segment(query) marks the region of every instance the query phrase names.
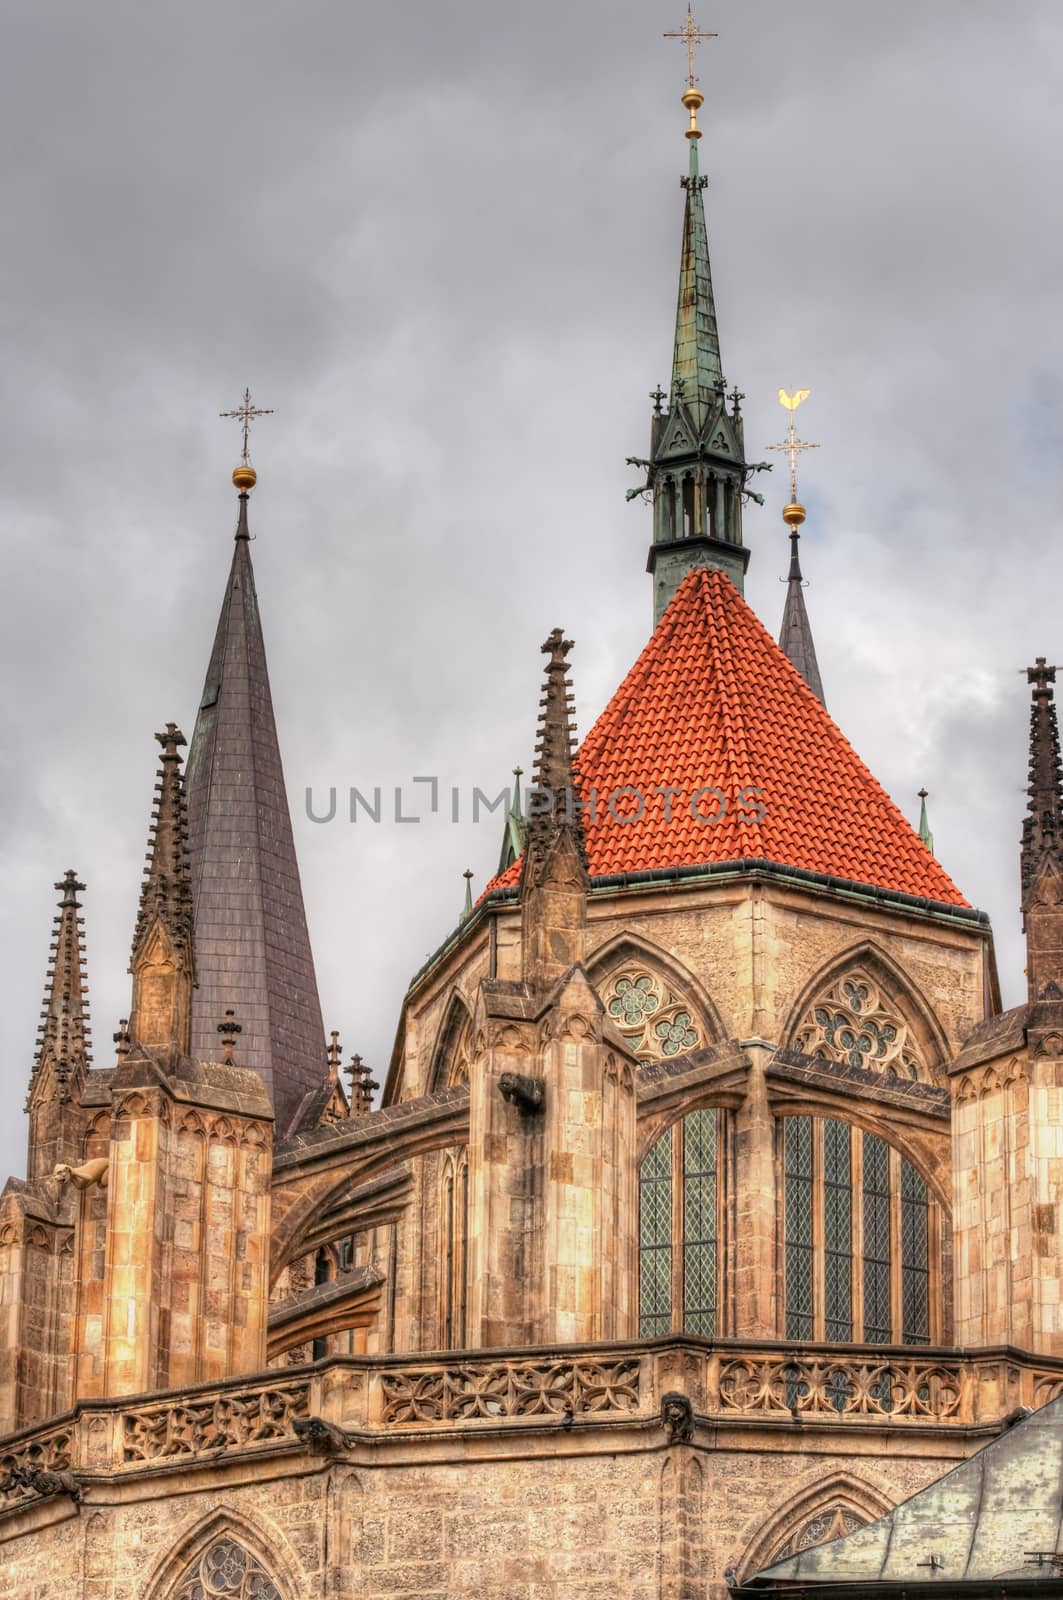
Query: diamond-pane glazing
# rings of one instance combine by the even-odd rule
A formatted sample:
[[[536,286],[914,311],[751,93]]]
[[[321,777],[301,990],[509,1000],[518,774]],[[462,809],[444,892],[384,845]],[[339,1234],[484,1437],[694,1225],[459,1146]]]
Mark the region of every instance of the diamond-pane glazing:
[[[877,1136],[863,1133],[863,1257],[864,1341],[870,1343],[890,1343],[891,1337],[889,1156],[887,1144]]]
[[[654,1145],[643,1162],[640,1175],[640,1256],[639,1260],[640,1298],[639,1328],[641,1337],[651,1337],[671,1331],[672,1191],[672,1130],[668,1130]]]
[[[903,1342],[907,1344],[929,1344],[929,1256],[928,1197],[926,1181],[906,1160],[901,1165],[901,1225]]]
[[[784,1123],[785,1206],[785,1265],[786,1337],[792,1339],[812,1338],[814,1329],[812,1208],[813,1204],[812,1160],[812,1119],[805,1117],[788,1117]]]
[[[829,1118],[823,1125],[824,1151],[824,1287],[825,1291],[824,1332],[828,1340],[852,1340],[852,1254],[851,1131],[849,1125]]]
[[[687,1116],[683,1123],[684,1157],[684,1306],[683,1327],[690,1332],[710,1337],[716,1330],[717,1282],[717,1113],[713,1111],[696,1111]]]

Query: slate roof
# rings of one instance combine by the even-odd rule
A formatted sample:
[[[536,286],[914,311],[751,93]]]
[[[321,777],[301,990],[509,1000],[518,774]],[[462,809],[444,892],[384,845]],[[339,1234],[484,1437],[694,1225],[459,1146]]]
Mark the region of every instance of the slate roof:
[[[597,791],[596,814],[586,821],[586,841],[591,877],[756,859],[965,908],[965,898],[846,740],[815,694],[723,573],[698,567],[687,575],[642,653],[587,736],[577,757],[582,797]],[[728,806],[720,821],[706,824],[690,814],[695,794],[711,786],[723,792]],[[518,884],[520,864],[514,862],[487,890]],[[708,817],[720,811],[720,799],[707,793],[696,806]],[[625,785],[638,791],[645,810],[638,820],[638,798],[618,793]],[[674,786],[670,820],[665,799],[654,790]],[[742,790],[761,790],[751,805],[742,806]]]
[[[234,554],[189,755],[186,776],[198,984],[193,1001],[191,1052],[197,1059],[218,1060],[220,1051],[217,1027],[231,1007],[242,1030],[236,1041],[235,1061],[260,1072],[273,1102],[279,1134],[284,1132],[307,1092],[320,1086],[326,1068],[325,1039],[275,722],[249,543],[245,500],[243,496]]]
[[[1062,1396],[1021,1421],[962,1464],[873,1523],[829,1543],[800,1552],[747,1579],[743,1591],[795,1586],[810,1590],[822,1585],[945,1586],[1016,1580],[1024,1585],[1040,1579],[1059,1582],[1060,1566],[1031,1560],[1034,1553],[1049,1555],[1063,1549],[1063,1400]]]
[[[805,680],[820,701],[826,704],[812,631],[803,594],[804,583],[800,567],[798,548],[799,534],[795,530],[791,534],[791,559],[779,639],[780,648]]]

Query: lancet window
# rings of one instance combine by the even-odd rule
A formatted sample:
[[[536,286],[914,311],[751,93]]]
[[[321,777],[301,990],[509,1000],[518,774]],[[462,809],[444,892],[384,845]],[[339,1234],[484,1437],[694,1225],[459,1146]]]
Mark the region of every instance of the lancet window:
[[[805,1054],[913,1081],[925,1076],[919,1051],[902,1016],[867,970],[852,968],[832,983],[808,1009],[796,1033],[793,1047]]]
[[[444,1159],[441,1182],[440,1211],[441,1242],[440,1255],[441,1289],[441,1345],[443,1349],[463,1349],[466,1341],[468,1204],[469,1200],[469,1180],[467,1150],[448,1154]]]
[[[280,1591],[257,1559],[230,1537],[224,1536],[215,1540],[196,1561],[174,1595],[174,1600],[283,1600]]]
[[[703,1041],[702,1031],[690,1006],[649,970],[631,967],[623,970],[611,979],[604,993],[604,1000],[609,1016],[640,1059],[649,1060],[669,1059],[699,1047]]]
[[[723,1112],[707,1109],[692,1112],[660,1136],[643,1161],[640,1173],[640,1337],[652,1337],[678,1330],[709,1337],[719,1332],[722,1223]]]
[[[942,1336],[930,1287],[933,1264],[939,1252],[941,1224],[938,1208],[923,1177],[902,1155],[877,1136],[837,1119],[790,1115],[781,1121],[783,1187],[782,1214],[786,1338],[843,1342],[925,1344]]]

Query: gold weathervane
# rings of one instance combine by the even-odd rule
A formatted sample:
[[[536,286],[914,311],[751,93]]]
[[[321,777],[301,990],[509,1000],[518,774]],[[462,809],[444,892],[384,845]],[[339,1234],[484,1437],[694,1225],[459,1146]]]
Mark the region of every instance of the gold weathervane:
[[[783,518],[794,532],[805,521],[805,509],[798,503],[796,482],[798,454],[820,445],[799,440],[796,433],[795,418],[796,409],[810,396],[811,389],[799,389],[792,394],[781,387],[778,392],[779,403],[789,411],[788,437],[785,441],[768,447],[773,450],[784,452],[790,457],[791,492],[790,501],[783,511]]]
[[[273,414],[272,408],[259,408],[253,405],[249,388],[247,388],[240,408],[218,414],[223,418],[235,418],[242,423],[242,452],[240,464],[233,471],[233,482],[242,494],[253,488],[257,480],[257,475],[249,459],[249,431],[251,423],[259,416]]]
[[[697,124],[697,113],[704,101],[704,96],[697,87],[698,80],[695,71],[695,52],[697,45],[709,39],[718,37],[717,33],[698,29],[693,16],[692,3],[688,0],[687,18],[682,30],[667,32],[661,36],[670,39],[679,39],[686,43],[688,51],[688,87],[681,100],[690,112],[690,123],[686,136],[690,139],[698,139],[702,136]]]

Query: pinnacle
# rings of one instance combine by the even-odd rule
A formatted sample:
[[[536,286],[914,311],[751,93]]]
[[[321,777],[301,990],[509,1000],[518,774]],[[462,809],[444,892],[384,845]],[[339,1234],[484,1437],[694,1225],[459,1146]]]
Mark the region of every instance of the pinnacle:
[[[132,961],[136,961],[151,927],[158,918],[163,924],[176,952],[190,965],[192,958],[192,901],[184,791],[179,750],[186,742],[178,726],[170,721],[164,731],[154,736],[162,748],[161,765],[154,788],[155,800],[149,831],[149,849],[133,943]]]
[[[71,868],[54,887],[61,894],[51,942],[44,1005],[41,1015],[35,1061],[31,1077],[31,1091],[45,1062],[50,1061],[59,1099],[67,1099],[73,1078],[87,1071],[91,1063],[83,927],[78,896],[86,888]]]

